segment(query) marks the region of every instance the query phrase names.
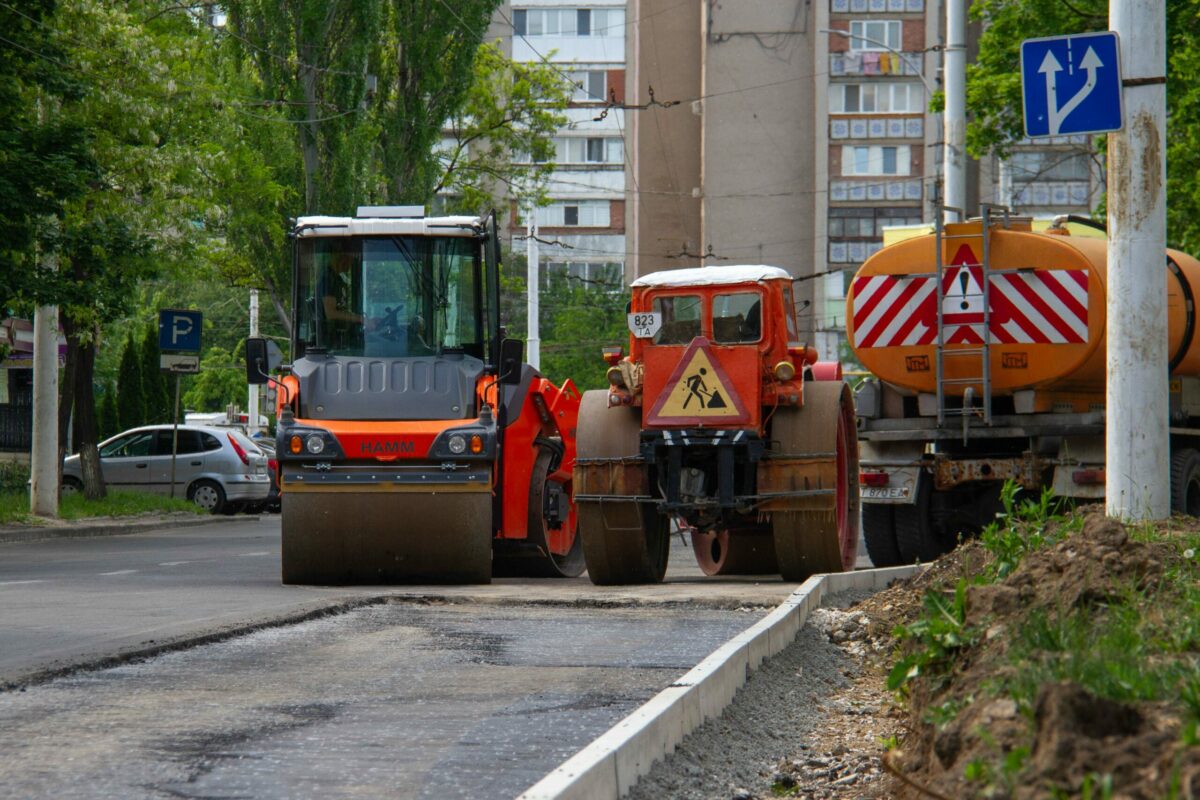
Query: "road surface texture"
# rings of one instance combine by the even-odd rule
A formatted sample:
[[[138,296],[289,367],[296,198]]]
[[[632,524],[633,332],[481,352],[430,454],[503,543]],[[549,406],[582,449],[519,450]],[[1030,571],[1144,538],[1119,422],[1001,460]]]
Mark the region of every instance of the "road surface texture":
[[[784,794],[804,798],[829,797],[825,792],[809,792],[779,770],[798,758],[797,766],[829,770],[828,787],[836,783],[853,798],[867,784],[878,779],[881,770],[869,767],[844,778],[828,769],[836,759],[826,758],[817,731],[828,716],[859,711],[836,708],[841,695],[861,669],[858,660],[829,639],[828,616],[818,615],[800,630],[795,641],[752,673],[722,715],[705,723],[684,739],[675,752],[659,762],[631,789],[628,800],[758,800]],[[872,594],[862,590],[852,590],[823,598],[823,608],[843,608]]]
[[[389,602],[301,624],[267,630],[114,668],[81,673],[0,695],[0,796],[74,798],[342,798],[512,798],[668,684],[723,642],[755,621],[759,612],[674,607],[580,608],[533,606],[420,605],[410,602]]]
[[[773,579],[717,580],[700,575],[687,544],[674,540],[667,583],[653,587],[595,587],[587,580],[506,580],[475,587],[287,587],[279,585],[279,525],[277,516],[190,529],[0,545],[0,686],[0,797],[513,797],[785,598],[796,586]]]
[[[773,607],[796,587],[775,577],[718,579],[704,577],[695,565],[690,547],[674,537],[667,580],[659,586],[596,587],[585,577],[567,580],[500,579],[488,586],[448,587],[293,587],[279,583],[280,540],[278,515],[258,518],[235,518],[224,524],[114,536],[0,544],[0,686],[39,680],[85,665],[102,666],[132,655],[145,655],[276,624],[286,624],[384,597],[416,597],[476,603],[542,602],[572,605],[687,604],[716,608]]]

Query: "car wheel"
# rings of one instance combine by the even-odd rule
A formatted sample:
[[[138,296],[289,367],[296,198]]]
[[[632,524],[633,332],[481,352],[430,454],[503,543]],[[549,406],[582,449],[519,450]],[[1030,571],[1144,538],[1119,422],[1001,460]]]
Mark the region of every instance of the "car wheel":
[[[74,477],[67,476],[62,478],[61,495],[76,494],[81,493],[83,489],[82,483]]]
[[[220,485],[212,481],[202,480],[192,484],[188,491],[188,499],[195,503],[207,512],[214,514],[221,513],[226,505],[225,493]]]

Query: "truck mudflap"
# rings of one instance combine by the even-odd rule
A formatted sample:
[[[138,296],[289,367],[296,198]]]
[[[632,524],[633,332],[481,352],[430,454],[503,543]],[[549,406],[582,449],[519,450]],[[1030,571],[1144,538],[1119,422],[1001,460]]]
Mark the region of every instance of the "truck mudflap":
[[[284,583],[330,585],[421,583],[487,583],[491,581],[492,553],[492,501],[490,468],[483,465],[464,470],[444,471],[437,468],[399,469],[285,470],[282,479],[282,578]]]

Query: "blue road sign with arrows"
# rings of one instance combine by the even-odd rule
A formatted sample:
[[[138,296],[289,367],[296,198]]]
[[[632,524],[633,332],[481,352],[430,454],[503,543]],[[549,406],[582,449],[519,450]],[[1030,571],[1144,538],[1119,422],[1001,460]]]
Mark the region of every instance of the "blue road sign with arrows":
[[[1112,31],[1024,40],[1021,46],[1021,76],[1026,136],[1034,137],[1097,133],[1118,130],[1122,127],[1122,85],[1120,73],[1118,34]]]

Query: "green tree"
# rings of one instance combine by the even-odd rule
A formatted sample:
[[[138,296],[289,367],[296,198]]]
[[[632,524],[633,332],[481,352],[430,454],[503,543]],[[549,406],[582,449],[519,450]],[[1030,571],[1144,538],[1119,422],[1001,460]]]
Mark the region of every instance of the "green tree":
[[[550,137],[560,123],[571,88],[562,75],[546,65],[518,65],[503,57],[497,46],[479,46],[499,0],[456,0],[450,4],[417,0],[301,0],[281,6],[271,0],[232,0],[222,62],[223,80],[265,100],[260,107],[235,107],[220,149],[224,158],[209,171],[223,198],[205,225],[227,233],[219,261],[226,276],[234,282],[265,288],[281,322],[288,326],[290,259],[286,237],[286,218],[297,213],[297,201],[306,213],[345,214],[366,203],[430,203],[441,190],[451,194],[453,208],[475,214],[493,204],[495,191],[509,187],[536,198],[548,166],[543,163],[514,163],[514,154],[522,153],[544,162],[551,154]],[[441,144],[448,124],[452,141]]]
[[[147,326],[140,348],[141,371],[146,407],[146,423],[151,424],[159,424],[171,422],[173,417],[173,410],[167,376],[162,372],[157,327]]]
[[[967,133],[968,150],[977,158],[993,151],[1002,156],[1024,135],[1019,67],[1019,48],[1022,40],[1051,33],[1064,34],[1108,29],[1108,0],[1075,0],[1067,4],[1056,0],[975,0],[970,12],[973,19],[984,21],[977,61],[967,67],[967,107],[970,118]],[[1200,88],[1195,81],[1200,69],[1200,0],[1173,0],[1167,4],[1168,65],[1167,72],[1167,120],[1168,240],[1185,251],[1200,252],[1200,188],[1194,178],[1200,169]]]
[[[98,439],[102,441],[116,434],[121,431],[117,406],[117,394],[114,386],[110,384],[105,384],[99,405],[97,421]]]
[[[122,430],[139,426],[145,424],[146,416],[146,401],[142,371],[140,349],[132,331],[128,333],[120,363],[118,391],[118,420]]]
[[[182,400],[184,407],[191,411],[210,412],[224,411],[230,403],[244,405],[247,393],[245,368],[236,363],[234,354],[224,348],[210,347],[205,352],[200,364],[200,371],[191,379],[189,387],[184,394]]]

